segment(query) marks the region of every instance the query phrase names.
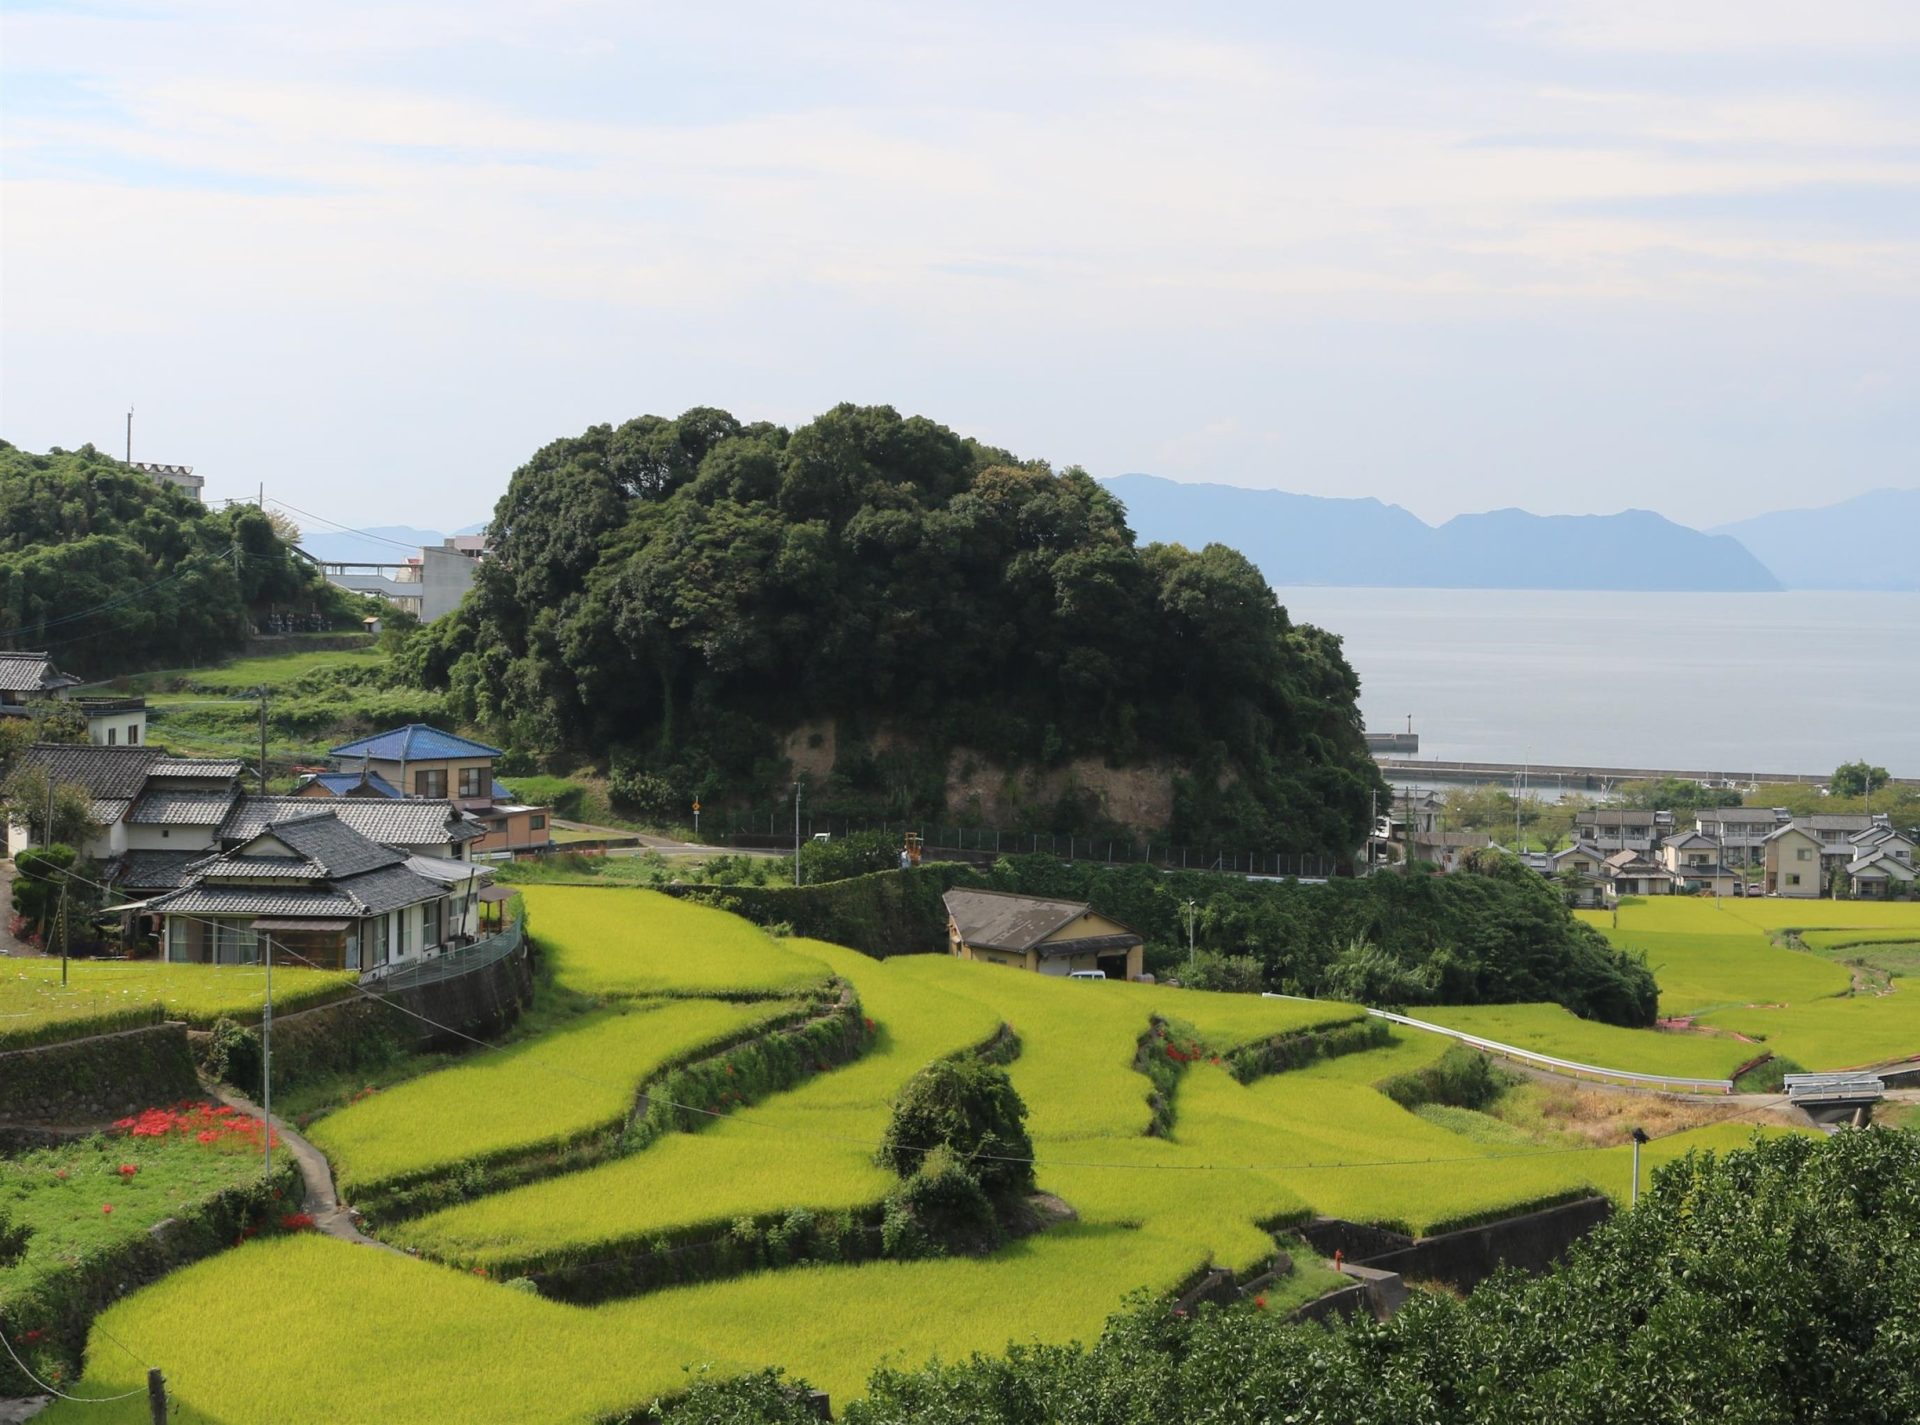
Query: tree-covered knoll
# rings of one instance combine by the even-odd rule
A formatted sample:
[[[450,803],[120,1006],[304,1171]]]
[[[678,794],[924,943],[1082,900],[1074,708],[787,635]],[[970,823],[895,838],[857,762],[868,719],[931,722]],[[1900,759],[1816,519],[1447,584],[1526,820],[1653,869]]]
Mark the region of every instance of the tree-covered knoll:
[[[871,815],[933,812],[944,806],[948,756],[958,748],[1008,765],[1054,769],[1083,756],[1122,766],[1164,756],[1180,764],[1173,830],[1197,842],[1227,836],[1251,850],[1347,852],[1363,838],[1378,776],[1361,740],[1356,680],[1334,636],[1291,622],[1258,569],[1228,547],[1138,546],[1118,501],[1081,470],[1055,471],[885,407],[840,406],[794,431],[706,409],[597,427],[545,447],[514,475],[490,525],[494,549],[462,611],[421,632],[407,655],[422,681],[449,689],[456,714],[526,749],[599,756],[657,777],[681,796],[742,804],[784,793],[787,767],[776,737],[817,718],[834,722],[836,774],[809,805]],[[1070,797],[1034,815],[1085,826],[1089,808]]]
[[[271,610],[317,612],[339,620],[353,616],[359,602],[328,585],[276,535],[271,519],[249,505],[215,510],[91,447],[34,455],[0,440],[0,646],[50,651],[62,669],[95,677],[163,664],[188,664],[222,657],[238,649],[250,632],[250,617]]]
[[[849,1425],[1158,1425],[1175,1420],[1247,1425],[1288,1420],[1333,1425],[1426,1421],[1463,1425],[1614,1425],[1618,1422],[1720,1422],[1724,1425],[1908,1425],[1920,1417],[1920,1134],[1873,1128],[1821,1138],[1783,1135],[1725,1155],[1696,1153],[1660,1168],[1638,1207],[1603,1224],[1544,1275],[1501,1274],[1463,1299],[1423,1290],[1386,1323],[1363,1317],[1329,1327],[1274,1319],[1257,1301],[1182,1317],[1166,1301],[1143,1302],[1114,1318],[1091,1345],[1013,1345],[1005,1355],[876,1371],[865,1398],[845,1405]],[[809,1418],[804,1395],[770,1373],[727,1382],[703,1382],[658,1414],[666,1425],[795,1425]]]

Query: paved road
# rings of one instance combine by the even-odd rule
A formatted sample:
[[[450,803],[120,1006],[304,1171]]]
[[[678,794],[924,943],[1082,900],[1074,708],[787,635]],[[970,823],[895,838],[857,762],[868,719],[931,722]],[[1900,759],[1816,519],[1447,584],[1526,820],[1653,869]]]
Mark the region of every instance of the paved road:
[[[282,1145],[293,1154],[304,1181],[303,1210],[314,1218],[317,1230],[343,1241],[374,1247],[398,1253],[398,1249],[369,1237],[359,1231],[350,1210],[339,1202],[329,1164],[321,1152],[276,1115],[269,1120]],[[208,1091],[225,1103],[256,1118],[261,1116],[261,1109],[246,1096],[222,1085],[207,1085]]]

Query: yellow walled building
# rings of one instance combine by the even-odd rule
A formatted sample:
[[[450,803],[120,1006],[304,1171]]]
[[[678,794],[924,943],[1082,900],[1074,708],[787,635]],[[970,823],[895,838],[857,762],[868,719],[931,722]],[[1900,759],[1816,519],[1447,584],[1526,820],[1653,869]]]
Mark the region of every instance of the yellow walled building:
[[[944,895],[952,955],[1054,976],[1096,972],[1115,980],[1139,980],[1144,972],[1142,938],[1127,927],[1083,903],[987,890],[957,889]]]

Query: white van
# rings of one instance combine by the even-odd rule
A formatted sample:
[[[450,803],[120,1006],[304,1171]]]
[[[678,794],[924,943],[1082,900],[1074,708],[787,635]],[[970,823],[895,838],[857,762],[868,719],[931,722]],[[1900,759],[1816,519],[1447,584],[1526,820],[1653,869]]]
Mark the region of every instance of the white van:
[[[1103,970],[1093,969],[1095,970],[1074,970],[1069,972],[1068,978],[1078,980],[1103,980],[1107,978]]]

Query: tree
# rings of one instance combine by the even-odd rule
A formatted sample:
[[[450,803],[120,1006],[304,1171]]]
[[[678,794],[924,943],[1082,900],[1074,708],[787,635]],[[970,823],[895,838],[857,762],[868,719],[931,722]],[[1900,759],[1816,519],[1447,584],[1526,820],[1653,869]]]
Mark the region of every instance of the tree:
[[[897,1097],[877,1160],[905,1178],[915,1174],[932,1151],[943,1148],[991,1195],[1033,1191],[1033,1145],[1025,1127],[1026,1107],[1003,1069],[970,1056],[937,1061],[912,1078]]]
[[[1616,790],[1615,799],[1621,807],[1642,810],[1671,810],[1678,820],[1690,820],[1697,811],[1717,807],[1725,801],[1726,794],[1689,779],[1667,777],[1640,781],[1624,782]]]
[[[1346,856],[1366,836],[1370,797],[1387,791],[1361,735],[1356,679],[1336,637],[1291,621],[1260,571],[1229,547],[1138,546],[1115,496],[1083,471],[1024,461],[888,407],[841,405],[791,433],[706,408],[597,427],[542,448],[513,475],[491,521],[496,543],[462,609],[411,639],[401,658],[412,677],[447,692],[453,713],[535,753],[585,753],[718,805],[770,809],[791,778],[781,741],[805,723],[835,725],[835,772],[809,798],[816,813],[875,819],[948,814],[947,767],[956,753],[1009,771],[1082,762],[1178,764],[1171,833],[1187,843]],[[1022,814],[1030,829],[1085,832],[1103,824],[1099,799],[1045,797]]]
[[[91,797],[85,787],[76,784],[51,782],[47,770],[37,765],[18,765],[0,786],[0,804],[5,806],[8,821],[28,828],[29,839],[40,844],[83,844],[96,825],[93,818]],[[49,808],[52,818],[49,830]]]
[[[70,918],[90,904],[84,883],[70,876],[80,858],[72,846],[56,845],[22,850],[15,858],[16,873],[12,894],[12,910],[22,920],[27,934],[44,944],[65,894]]]
[[[1885,767],[1873,766],[1862,760],[1843,764],[1836,768],[1829,783],[1829,790],[1834,796],[1853,797],[1867,797],[1888,784],[1891,776]]]

